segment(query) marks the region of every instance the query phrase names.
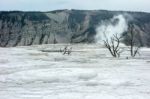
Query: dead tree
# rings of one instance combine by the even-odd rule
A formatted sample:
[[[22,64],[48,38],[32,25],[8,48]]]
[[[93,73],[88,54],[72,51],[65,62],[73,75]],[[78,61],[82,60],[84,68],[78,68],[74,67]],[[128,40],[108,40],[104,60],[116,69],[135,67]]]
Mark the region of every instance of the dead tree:
[[[139,52],[140,46],[136,47],[135,48],[135,43],[134,38],[135,40],[134,36],[135,38],[135,32],[134,25],[132,24],[130,24],[129,27],[130,41],[129,39],[130,48],[130,52],[132,57],[134,57],[138,54],[141,54]]]
[[[103,39],[105,47],[107,48],[113,57],[120,57],[120,55],[123,51],[124,50],[120,48],[120,42],[122,37],[119,37],[117,34],[113,35],[113,37],[111,37],[110,42],[108,38],[107,37],[104,41]]]
[[[69,48],[68,46],[64,46],[66,47],[62,50],[59,51],[63,53],[63,55],[68,54],[66,55],[70,55],[72,51],[72,47]]]

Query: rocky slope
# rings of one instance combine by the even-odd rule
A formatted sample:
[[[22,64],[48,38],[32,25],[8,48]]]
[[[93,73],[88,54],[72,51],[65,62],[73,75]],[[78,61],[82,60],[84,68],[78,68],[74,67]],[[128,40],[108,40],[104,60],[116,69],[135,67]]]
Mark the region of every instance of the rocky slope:
[[[133,23],[136,27],[138,31],[136,35],[136,40],[137,38],[139,42],[135,42],[143,46],[150,46],[150,13],[136,12],[129,12],[115,11],[95,10],[91,11],[85,10],[55,10],[57,11],[45,12],[24,12],[16,11],[8,12],[4,11],[0,12],[0,46],[3,47],[18,46],[27,45],[40,44],[61,43],[90,43],[94,42],[94,37],[96,33],[95,29],[101,21],[111,19],[114,15],[121,14],[127,14],[133,17],[130,21],[130,17],[126,17],[129,21],[129,23]],[[127,36],[126,38],[125,36],[124,41],[127,45],[128,43]]]

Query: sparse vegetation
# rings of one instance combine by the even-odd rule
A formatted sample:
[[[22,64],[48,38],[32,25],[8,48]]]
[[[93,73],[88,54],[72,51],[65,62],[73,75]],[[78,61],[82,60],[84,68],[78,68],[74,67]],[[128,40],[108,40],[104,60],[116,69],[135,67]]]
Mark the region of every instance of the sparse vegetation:
[[[66,55],[70,55],[72,51],[72,47],[65,46],[65,47],[62,51],[60,48],[60,52],[64,53],[63,54],[63,55],[68,54]]]
[[[136,31],[133,24],[131,24],[129,25],[129,29],[130,39],[129,37],[130,41],[129,40],[130,44],[130,49],[131,57],[135,57],[138,53],[140,55],[139,51],[140,47],[141,46],[137,46],[136,48],[134,40],[135,36],[135,33]]]
[[[111,37],[110,42],[106,36],[106,38],[104,41],[103,39],[105,47],[107,48],[113,57],[120,57],[120,55],[123,51],[124,50],[120,48],[120,45],[121,37],[119,37],[117,34],[113,35],[113,37]]]
[[[122,36],[115,34],[110,38],[106,37],[105,38],[103,41],[104,41],[104,45],[109,51],[113,57],[120,57],[120,54],[126,50],[127,51],[129,51],[131,57],[135,57],[137,54],[140,55],[140,52],[139,51],[141,47],[139,42],[139,44],[137,44],[136,37],[137,33],[138,33],[134,25],[133,24],[129,24],[128,30],[128,34],[127,32],[128,36],[129,48],[123,49],[120,47],[120,43],[123,37],[124,36]]]

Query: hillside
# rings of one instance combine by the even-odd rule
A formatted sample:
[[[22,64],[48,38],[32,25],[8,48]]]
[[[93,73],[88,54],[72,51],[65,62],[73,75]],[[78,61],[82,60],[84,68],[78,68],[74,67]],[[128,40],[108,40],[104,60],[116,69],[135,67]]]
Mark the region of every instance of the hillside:
[[[105,20],[109,20],[114,16],[120,14],[124,14],[128,16],[124,17],[128,20],[128,24],[133,23],[136,27],[138,31],[135,38],[139,40],[135,43],[142,45],[143,46],[150,46],[150,17],[150,13],[138,12],[127,12],[117,11],[95,10],[55,10],[57,11],[43,12],[29,12],[13,11],[9,12],[5,11],[0,12],[0,46],[3,47],[17,46],[30,45],[42,44],[61,43],[91,43],[95,42],[94,38],[96,33],[96,29],[100,22],[104,21]],[[124,43],[128,44],[128,38],[124,36]]]

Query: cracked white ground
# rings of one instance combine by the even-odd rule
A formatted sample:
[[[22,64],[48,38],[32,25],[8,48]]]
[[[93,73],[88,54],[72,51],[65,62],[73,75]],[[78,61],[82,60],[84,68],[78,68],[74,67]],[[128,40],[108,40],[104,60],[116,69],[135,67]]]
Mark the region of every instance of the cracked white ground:
[[[66,45],[59,45],[44,45],[25,47],[4,48],[0,48],[0,99],[150,99],[150,49],[146,48],[142,48],[140,52],[141,52],[141,56],[137,56],[136,58],[132,58],[126,59],[128,53],[124,53],[120,58],[112,58],[107,50],[98,45],[88,45],[84,44],[72,45],[74,53],[73,51],[70,55],[62,55],[62,53],[56,52],[43,52],[39,50],[53,50],[51,49],[58,50]]]

